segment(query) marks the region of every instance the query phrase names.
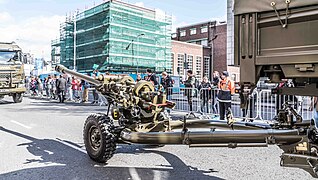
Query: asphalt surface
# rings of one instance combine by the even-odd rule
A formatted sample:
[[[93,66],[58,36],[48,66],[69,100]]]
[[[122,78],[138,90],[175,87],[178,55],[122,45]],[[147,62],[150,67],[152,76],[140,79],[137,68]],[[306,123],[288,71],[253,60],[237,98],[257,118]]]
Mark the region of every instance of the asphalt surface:
[[[82,130],[85,119],[90,113],[105,112],[105,107],[71,103],[61,104],[51,101],[27,98],[20,104],[13,104],[11,98],[6,98],[0,101],[0,179],[68,179],[72,180],[83,179],[131,179],[135,180],[187,179],[290,179],[312,179],[311,175],[300,169],[279,167],[281,150],[274,145],[267,148],[239,148],[235,149],[221,148],[192,148],[182,145],[167,146],[156,148],[143,145],[118,145],[116,153],[113,158],[109,160],[107,164],[96,163],[87,156],[82,139]]]

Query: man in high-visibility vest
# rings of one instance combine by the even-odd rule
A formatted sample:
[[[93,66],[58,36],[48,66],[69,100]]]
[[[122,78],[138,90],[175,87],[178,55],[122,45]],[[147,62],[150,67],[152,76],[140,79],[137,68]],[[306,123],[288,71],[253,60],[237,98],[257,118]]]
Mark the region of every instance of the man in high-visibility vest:
[[[227,110],[231,108],[231,96],[235,93],[235,89],[234,82],[230,80],[229,75],[230,74],[226,71],[223,71],[221,75],[221,79],[219,83],[218,84],[218,90],[219,88],[218,94],[219,108],[220,116],[220,120],[224,120],[225,116],[225,114],[227,111]]]

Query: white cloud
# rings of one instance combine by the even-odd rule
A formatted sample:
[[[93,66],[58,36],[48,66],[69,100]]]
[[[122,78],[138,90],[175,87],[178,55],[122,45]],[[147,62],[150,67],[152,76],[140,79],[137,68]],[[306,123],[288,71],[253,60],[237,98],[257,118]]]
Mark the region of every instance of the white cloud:
[[[7,12],[0,12],[0,22],[2,23],[7,22],[13,19],[11,15]],[[0,0],[0,4],[1,2],[1,0]]]
[[[3,4],[7,2],[7,0],[0,0],[0,4]]]
[[[177,17],[174,15],[172,15],[172,32],[176,32],[176,28],[177,28],[188,25],[188,23],[183,21],[181,22],[177,22]]]
[[[210,19],[213,20],[214,22],[214,20],[218,22],[227,21],[227,16],[225,15],[222,16],[213,18]]]
[[[211,21],[217,21],[217,23],[227,21],[227,17],[226,15],[218,17],[211,17],[210,19],[204,20],[197,22],[191,23],[183,21],[182,22],[178,22],[178,20],[176,16],[174,15],[172,15],[172,32],[176,32],[176,28],[177,28],[190,25],[192,24],[204,22]]]
[[[0,33],[1,31],[0,41],[9,42],[15,41],[18,45],[22,48],[23,52],[29,52],[36,57],[43,57],[48,60],[50,60],[51,46],[51,40],[56,39],[59,35],[59,31],[60,23],[66,18],[63,16],[43,16],[28,18],[18,22],[12,18],[8,12],[10,19],[5,25],[0,25]]]

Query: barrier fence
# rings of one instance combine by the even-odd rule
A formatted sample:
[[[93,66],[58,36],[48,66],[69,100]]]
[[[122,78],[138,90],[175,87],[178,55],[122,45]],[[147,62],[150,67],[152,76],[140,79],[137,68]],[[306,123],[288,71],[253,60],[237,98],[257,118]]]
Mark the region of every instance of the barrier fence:
[[[264,120],[269,120],[274,119],[278,112],[278,110],[283,108],[282,105],[287,101],[292,104],[292,107],[305,119],[312,119],[312,113],[309,109],[311,101],[311,97],[305,96],[300,96],[282,95],[272,94],[270,90],[262,90],[256,89],[250,96],[248,104],[248,108],[247,112],[243,112],[240,107],[240,99],[238,94],[235,94],[232,96],[231,107],[234,117],[245,117],[253,119]],[[210,89],[204,88],[200,89],[194,88],[179,88],[173,87],[167,90],[168,94],[167,99],[175,102],[176,104],[175,109],[181,111],[192,112],[196,112],[207,115],[218,115],[219,113],[217,97],[217,89]],[[192,101],[192,107],[190,106]]]
[[[233,94],[231,104],[231,109],[234,117],[245,117],[253,119],[265,120],[269,120],[274,119],[278,112],[278,110],[283,108],[282,106],[285,102],[289,101],[297,112],[299,114],[305,119],[312,119],[313,113],[309,109],[311,102],[311,97],[307,96],[302,96],[282,95],[272,94],[270,90],[264,89],[260,90],[256,88],[251,95],[248,104],[248,108],[247,112],[243,112],[240,107],[240,99],[238,94]],[[210,89],[204,88],[200,89],[194,88],[186,88],[172,87],[167,90],[167,99],[172,101],[176,103],[175,109],[179,111],[192,112],[196,112],[207,115],[212,115],[219,116],[219,110],[217,98],[218,89]],[[102,105],[107,105],[107,101],[105,97],[97,91],[98,95],[97,103],[101,106]],[[89,88],[88,100],[91,102],[94,101],[93,94],[94,88]],[[79,91],[78,94],[81,98],[83,91]],[[69,92],[67,91],[65,96],[69,97]]]

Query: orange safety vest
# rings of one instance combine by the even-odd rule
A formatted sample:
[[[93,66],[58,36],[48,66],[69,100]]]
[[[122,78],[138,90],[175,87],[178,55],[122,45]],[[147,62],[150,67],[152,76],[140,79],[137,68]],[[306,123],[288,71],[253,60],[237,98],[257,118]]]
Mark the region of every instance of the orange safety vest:
[[[235,89],[234,82],[229,79],[225,78],[225,79],[220,81],[218,85],[219,90],[218,97],[219,101],[231,101],[231,94],[232,96],[235,92]]]

